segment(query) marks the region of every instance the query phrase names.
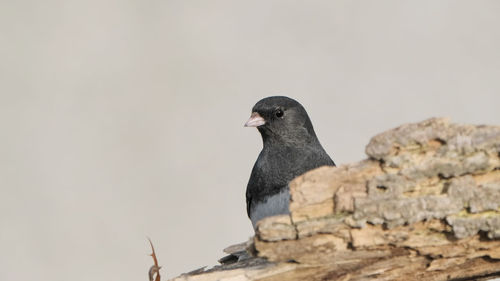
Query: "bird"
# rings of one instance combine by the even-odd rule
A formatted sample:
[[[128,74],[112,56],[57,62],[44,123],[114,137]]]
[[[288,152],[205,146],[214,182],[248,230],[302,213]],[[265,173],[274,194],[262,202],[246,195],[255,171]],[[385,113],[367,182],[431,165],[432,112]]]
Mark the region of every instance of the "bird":
[[[266,217],[283,214],[289,214],[289,203],[290,199],[289,182],[308,171],[323,166],[335,166],[334,162],[322,147],[316,135],[311,121],[304,107],[294,99],[284,96],[271,96],[262,99],[255,104],[250,117],[244,127],[256,127],[262,137],[263,147],[253,167],[247,186],[246,193],[247,213],[255,231],[258,221]]]

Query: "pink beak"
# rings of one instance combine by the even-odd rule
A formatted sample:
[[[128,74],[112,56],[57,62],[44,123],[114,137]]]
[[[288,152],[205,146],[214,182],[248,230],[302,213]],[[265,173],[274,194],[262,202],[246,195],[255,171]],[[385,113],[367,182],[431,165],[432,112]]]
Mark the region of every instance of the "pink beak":
[[[247,127],[257,127],[265,124],[266,123],[264,119],[256,112],[253,112],[250,117],[248,121],[246,122],[244,126]]]

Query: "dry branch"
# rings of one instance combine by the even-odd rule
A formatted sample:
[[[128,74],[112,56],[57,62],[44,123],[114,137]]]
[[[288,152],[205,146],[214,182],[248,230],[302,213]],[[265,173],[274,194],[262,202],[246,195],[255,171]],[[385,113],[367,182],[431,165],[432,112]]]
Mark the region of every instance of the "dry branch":
[[[365,149],[370,159],[349,165],[319,168],[295,179],[290,185],[291,194],[290,215],[266,218],[259,223],[252,248],[257,257],[266,261],[253,264],[223,266],[194,275],[183,275],[174,280],[385,280],[484,280],[500,276],[500,127],[450,124],[447,119],[430,119],[416,124],[408,124],[375,136]]]

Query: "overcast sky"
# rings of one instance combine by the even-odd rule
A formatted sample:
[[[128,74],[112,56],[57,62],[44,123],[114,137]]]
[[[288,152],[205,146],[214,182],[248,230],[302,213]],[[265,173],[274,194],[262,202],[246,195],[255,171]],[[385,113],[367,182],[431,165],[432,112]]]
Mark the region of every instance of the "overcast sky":
[[[261,98],[272,95],[287,95],[300,101],[309,113],[321,143],[338,165],[363,160],[365,146],[373,135],[407,122],[416,122],[433,116],[449,116],[454,122],[500,125],[500,1],[290,1],[172,1],[0,1],[0,280],[145,280],[152,261],[146,235],[153,240],[163,272],[168,278],[204,265],[214,265],[226,246],[247,240],[252,234],[251,224],[246,215],[245,190],[252,166],[262,146],[257,129],[243,127],[253,105]]]

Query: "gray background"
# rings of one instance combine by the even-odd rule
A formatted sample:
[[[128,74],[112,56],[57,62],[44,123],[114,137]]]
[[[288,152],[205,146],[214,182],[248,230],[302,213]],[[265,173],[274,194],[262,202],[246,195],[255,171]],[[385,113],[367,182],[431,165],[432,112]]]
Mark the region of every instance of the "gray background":
[[[146,236],[153,238],[164,274],[170,277],[203,265],[214,264],[224,247],[248,239],[253,233],[246,215],[244,193],[251,168],[261,148],[260,136],[255,129],[243,128],[253,105],[262,97],[279,94],[294,97],[306,107],[324,147],[338,164],[364,159],[364,148],[372,135],[406,122],[414,122],[434,116],[450,116],[453,121],[480,124],[500,124],[500,1],[175,1],[0,1],[0,280],[146,280],[146,273],[152,262]]]

